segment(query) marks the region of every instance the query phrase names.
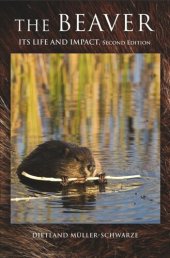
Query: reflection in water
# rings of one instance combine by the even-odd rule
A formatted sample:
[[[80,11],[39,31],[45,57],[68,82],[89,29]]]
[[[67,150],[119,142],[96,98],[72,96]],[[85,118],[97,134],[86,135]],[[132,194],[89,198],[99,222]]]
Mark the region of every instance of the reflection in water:
[[[83,189],[71,189],[67,192],[58,191],[55,195],[58,199],[36,199],[26,202],[12,202],[11,219],[12,223],[28,223],[32,222],[43,223],[153,223],[159,223],[159,205],[160,191],[159,187],[160,167],[160,153],[159,148],[160,128],[160,58],[158,54],[71,54],[12,54],[11,79],[12,83],[11,88],[12,95],[11,100],[12,109],[11,116],[11,131],[13,152],[12,157],[12,182],[11,193],[12,197],[43,196],[49,195],[40,188],[38,192],[20,183],[15,174],[16,168],[20,162],[37,144],[50,139],[60,139],[87,146],[92,150],[102,163],[103,171],[109,175],[127,175],[140,174],[147,179],[141,187],[131,188],[131,182],[128,182],[129,188],[124,181],[116,190],[113,182],[109,181],[104,193],[96,186]],[[54,194],[53,189],[50,194]]]

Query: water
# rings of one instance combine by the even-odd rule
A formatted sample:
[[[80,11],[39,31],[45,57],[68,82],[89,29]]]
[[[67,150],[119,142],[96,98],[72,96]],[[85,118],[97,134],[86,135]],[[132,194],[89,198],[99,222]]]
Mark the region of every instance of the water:
[[[88,185],[85,187],[64,189],[61,191],[47,192],[34,189],[19,182],[15,172],[17,167],[20,162],[35,146],[35,136],[31,137],[25,136],[24,123],[12,138],[13,151],[12,156],[11,189],[11,223],[50,223],[54,224],[65,223],[80,223],[87,224],[91,223],[114,224],[129,224],[160,223],[160,148],[159,97],[156,93],[155,89],[158,82],[159,72],[155,72],[155,68],[160,63],[152,62],[148,64],[145,59],[143,54],[133,55],[133,59],[126,69],[126,77],[125,74],[125,67],[118,69],[117,80],[114,84],[113,88],[107,83],[110,72],[109,66],[106,66],[105,82],[98,82],[94,92],[88,92],[78,100],[73,98],[70,91],[69,99],[65,97],[65,92],[61,91],[57,101],[55,101],[51,104],[52,110],[50,119],[46,114],[40,102],[40,111],[43,127],[43,134],[36,138],[40,143],[50,139],[60,139],[87,146],[92,150],[95,156],[99,159],[106,174],[112,176],[141,175],[141,179],[118,180],[109,180],[107,185],[102,189],[98,186],[94,185]],[[118,61],[115,66],[119,64]]]

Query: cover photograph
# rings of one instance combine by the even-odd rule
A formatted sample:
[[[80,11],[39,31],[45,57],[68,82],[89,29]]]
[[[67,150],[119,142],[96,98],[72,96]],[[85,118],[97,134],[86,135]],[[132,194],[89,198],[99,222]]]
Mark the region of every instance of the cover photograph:
[[[0,138],[1,163],[0,167],[1,187],[1,257],[56,257],[73,258],[82,257],[86,258],[163,257],[169,257],[170,250],[169,243],[169,178],[169,115],[170,111],[169,98],[169,51],[169,16],[170,6],[168,1],[129,1],[0,1],[0,15],[1,19],[0,32]]]
[[[111,223],[116,224],[125,223],[160,223],[160,149],[159,145],[160,135],[160,102],[160,54],[86,54],[11,54],[11,143],[12,147],[11,164],[11,223]],[[105,181],[100,183],[100,178],[88,181],[90,176],[99,176],[105,174]],[[69,181],[70,178],[78,178],[74,181]],[[63,177],[69,177],[65,183]],[[60,179],[60,183],[54,180]]]

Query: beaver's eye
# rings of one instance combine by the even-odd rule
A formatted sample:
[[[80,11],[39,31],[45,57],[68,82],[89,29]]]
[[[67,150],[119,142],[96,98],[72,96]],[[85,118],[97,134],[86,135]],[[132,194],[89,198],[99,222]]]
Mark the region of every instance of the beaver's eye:
[[[80,162],[82,161],[78,158],[80,157],[75,157],[75,160],[79,162]]]

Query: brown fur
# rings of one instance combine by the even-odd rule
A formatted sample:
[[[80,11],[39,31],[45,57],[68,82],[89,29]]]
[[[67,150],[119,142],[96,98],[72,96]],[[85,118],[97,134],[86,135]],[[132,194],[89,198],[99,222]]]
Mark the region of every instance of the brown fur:
[[[85,147],[80,147],[77,145],[60,141],[51,140],[40,145],[34,150],[24,159],[20,165],[17,170],[19,177],[23,171],[27,172],[34,176],[51,177],[59,178],[63,176],[74,177],[83,177],[94,176],[97,174],[95,162],[93,155],[89,149]]]
[[[55,10],[61,9],[58,7],[66,8],[65,12],[73,12],[76,10],[70,6],[69,2],[60,4],[55,2],[47,3],[41,3],[41,6],[36,3],[29,3],[23,2],[19,5],[15,3],[1,3],[0,15],[1,17],[1,39],[0,58],[1,62],[0,69],[0,114],[1,118],[0,123],[0,171],[1,193],[1,255],[5,258],[21,258],[39,257],[44,258],[48,257],[53,258],[77,258],[81,257],[94,258],[101,258],[144,257],[154,258],[163,257],[168,258],[170,251],[169,238],[170,216],[169,210],[170,206],[169,200],[170,178],[169,170],[170,166],[170,134],[169,130],[170,126],[170,79],[169,36],[168,32],[169,28],[168,24],[169,18],[169,1],[130,1],[126,2],[122,1],[113,3],[107,2],[97,3],[92,1],[88,3],[91,12],[98,12],[99,6],[103,12],[109,12],[112,6],[115,12],[123,11],[126,13],[149,12],[152,17],[155,21],[156,33],[130,33],[129,37],[134,39],[136,38],[145,40],[152,39],[152,47],[136,47],[120,46],[116,48],[108,47],[93,50],[89,47],[66,48],[66,51],[89,52],[87,51],[126,52],[161,52],[161,156],[161,225],[62,225],[10,225],[10,123],[9,104],[10,100],[9,95],[10,88],[9,77],[9,53],[13,51],[22,51],[17,46],[17,35],[12,25],[12,19],[27,13],[29,18],[34,13],[38,16],[44,16],[45,13],[52,17],[55,17]],[[39,239],[32,239],[32,233],[33,231],[40,232],[58,232],[62,231],[71,232],[77,231],[82,232],[138,232],[140,238],[136,239],[114,239],[110,240],[106,239]],[[79,2],[76,7],[77,13],[83,13],[87,11],[87,2],[85,8],[83,2]],[[119,30],[113,35],[114,40],[126,37],[124,33]],[[26,46],[21,49],[27,52],[35,51],[36,49]],[[50,36],[56,37],[55,29]],[[36,37],[32,32],[28,37]],[[43,46],[37,50],[44,52]],[[44,51],[55,51],[50,48]],[[56,50],[61,51],[61,46]],[[23,32],[22,37],[26,36]],[[97,37],[97,31],[95,36]]]

